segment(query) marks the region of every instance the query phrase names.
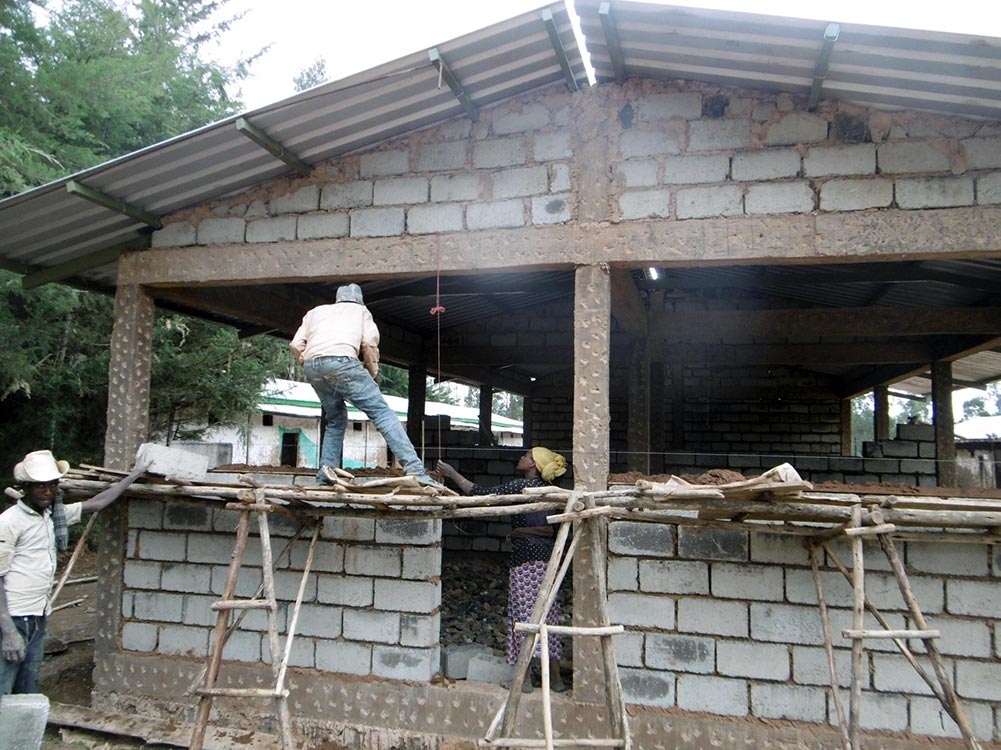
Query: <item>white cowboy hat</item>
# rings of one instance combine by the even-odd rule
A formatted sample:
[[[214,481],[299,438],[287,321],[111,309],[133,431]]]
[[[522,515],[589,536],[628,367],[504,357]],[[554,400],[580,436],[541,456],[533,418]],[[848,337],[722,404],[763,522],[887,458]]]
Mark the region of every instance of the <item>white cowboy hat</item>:
[[[27,454],[22,461],[14,467],[14,477],[17,482],[40,483],[46,483],[59,479],[69,471],[70,467],[69,463],[64,460],[57,461],[50,450],[39,450]]]

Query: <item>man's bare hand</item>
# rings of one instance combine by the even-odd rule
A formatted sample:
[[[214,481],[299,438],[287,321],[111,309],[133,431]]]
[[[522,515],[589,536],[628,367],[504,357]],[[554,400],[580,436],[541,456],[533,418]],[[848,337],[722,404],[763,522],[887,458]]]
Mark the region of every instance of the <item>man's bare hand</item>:
[[[4,659],[8,662],[15,663],[23,661],[25,654],[25,646],[24,641],[20,633],[12,625],[9,631],[5,629],[2,636],[2,654]]]

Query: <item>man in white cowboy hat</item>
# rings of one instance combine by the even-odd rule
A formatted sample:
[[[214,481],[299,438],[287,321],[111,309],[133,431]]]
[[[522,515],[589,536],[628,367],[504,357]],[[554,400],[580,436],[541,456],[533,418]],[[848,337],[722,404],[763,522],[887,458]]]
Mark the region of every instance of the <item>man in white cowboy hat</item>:
[[[80,521],[82,514],[101,510],[118,498],[148,467],[145,463],[138,465],[128,476],[86,501],[62,505],[58,482],[70,469],[68,462],[55,459],[50,450],[29,452],[14,468],[14,477],[20,490],[8,488],[7,495],[18,498],[15,505],[0,514],[0,635],[2,639],[2,658],[0,662],[0,695],[12,693],[37,693],[40,667],[42,662],[49,594],[55,573],[57,549],[62,550],[67,546],[67,526]]]

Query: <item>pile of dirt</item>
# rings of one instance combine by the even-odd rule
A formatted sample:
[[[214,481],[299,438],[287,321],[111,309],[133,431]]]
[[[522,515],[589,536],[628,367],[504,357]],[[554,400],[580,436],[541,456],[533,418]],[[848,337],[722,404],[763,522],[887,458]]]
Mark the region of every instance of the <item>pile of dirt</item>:
[[[739,472],[727,469],[714,469],[697,475],[687,474],[679,475],[679,478],[691,484],[700,485],[711,485],[716,486],[744,480],[748,478]],[[639,480],[661,483],[669,481],[674,475],[667,474],[649,475],[634,471],[609,475],[609,485],[634,485]]]

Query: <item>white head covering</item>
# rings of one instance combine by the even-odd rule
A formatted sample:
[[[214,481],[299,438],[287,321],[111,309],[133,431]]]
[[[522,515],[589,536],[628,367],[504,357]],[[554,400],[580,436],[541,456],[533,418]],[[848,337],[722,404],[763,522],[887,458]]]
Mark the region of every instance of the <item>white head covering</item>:
[[[50,450],[39,450],[27,454],[14,468],[14,479],[19,482],[26,483],[46,483],[59,479],[69,471],[70,466],[67,461],[61,460],[57,461]]]

